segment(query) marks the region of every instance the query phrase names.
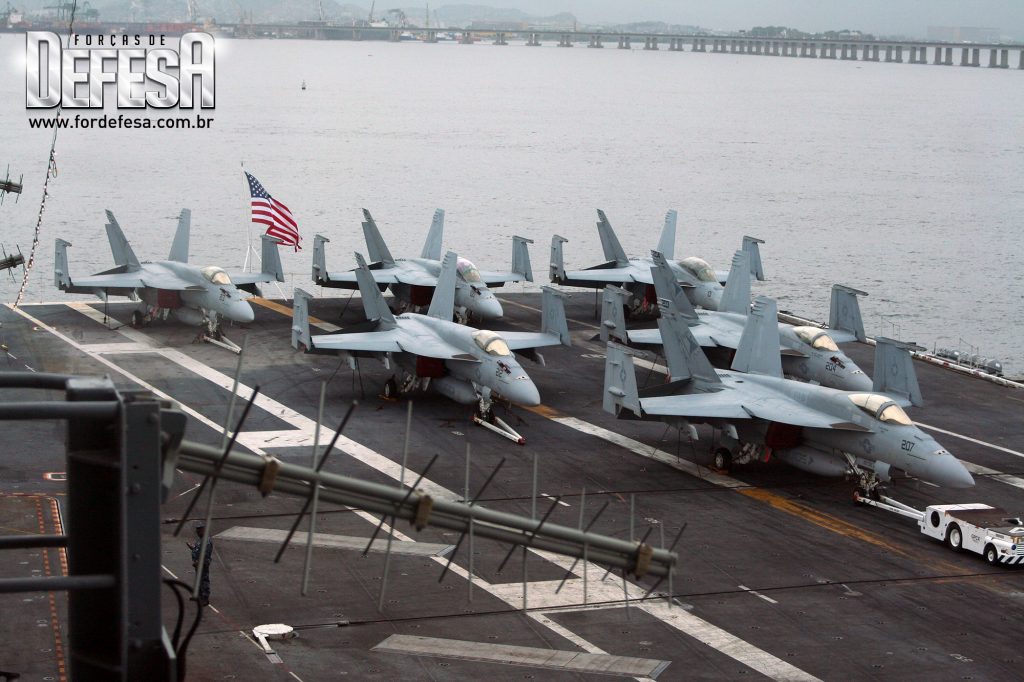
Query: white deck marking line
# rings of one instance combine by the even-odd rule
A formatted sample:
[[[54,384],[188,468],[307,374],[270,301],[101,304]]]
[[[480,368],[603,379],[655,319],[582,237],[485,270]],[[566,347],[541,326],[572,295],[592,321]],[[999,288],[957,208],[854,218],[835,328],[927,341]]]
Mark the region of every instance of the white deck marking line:
[[[689,614],[682,620],[681,609],[661,610],[654,606],[647,605],[642,608],[668,624],[752,668],[778,680],[817,680],[802,671],[733,635]],[[342,436],[337,442],[344,453],[397,480],[400,476],[400,466],[389,459],[364,446]],[[156,348],[160,355],[229,391],[233,382],[230,377],[173,349]],[[315,422],[278,402],[261,395],[256,400],[257,405],[312,436]],[[516,596],[501,596],[503,586],[490,585],[474,575],[474,583],[516,607],[522,607],[521,583],[512,583]],[[454,493],[427,479],[422,479],[420,487],[434,495],[457,499]],[[130,328],[119,328],[117,332],[139,343],[152,343],[148,336]],[[90,317],[101,314],[90,306],[68,303],[69,307]],[[609,589],[607,600],[618,600],[622,598],[621,583],[617,582],[614,590]],[[468,580],[468,572],[454,562],[448,570]],[[101,356],[88,353],[92,357],[124,374],[129,374]],[[253,389],[240,383],[237,390],[239,396],[247,399]],[[80,345],[48,326],[40,325],[80,349]],[[631,583],[626,583],[637,598],[642,596],[646,590]],[[321,438],[329,440],[333,435],[333,430],[321,428]],[[445,557],[431,557],[439,566],[448,563]],[[592,565],[589,570],[596,575],[603,569]],[[623,439],[643,448],[648,447],[630,439]],[[666,458],[676,460],[670,454],[660,453]],[[747,485],[729,478],[741,487]],[[210,422],[213,428],[220,431],[220,427]],[[375,523],[377,519],[363,511]],[[408,475],[416,475],[415,471],[409,470]],[[405,537],[395,531],[395,537]],[[710,473],[704,477],[720,476]],[[582,598],[582,587],[578,595]]]
[[[762,594],[750,588],[743,585],[738,585],[738,588],[755,596],[763,600],[772,604],[778,604],[777,601]]]
[[[679,457],[636,440],[573,417],[547,417],[551,420],[586,434],[594,436],[645,457],[668,465],[700,479],[725,488],[746,488],[751,486],[747,483],[714,471],[685,458]]]
[[[14,308],[8,304],[7,307],[26,318],[41,329],[47,331],[74,348],[88,355],[93,359],[157,396],[179,404],[182,410],[201,423],[217,431],[222,431],[221,426],[217,424],[192,408],[180,403],[171,396],[145,381],[136,375],[98,354],[92,353],[84,349],[83,346],[59,331],[29,314],[22,307]],[[258,449],[253,451],[257,454],[265,454]]]
[[[194,486],[176,495],[172,499],[177,499],[187,494],[200,487],[200,484],[195,484]]]
[[[342,435],[338,439],[336,448],[397,481],[401,475],[401,466],[387,457]],[[233,378],[177,350],[153,346],[155,352],[187,370],[230,392],[233,382]],[[261,393],[256,399],[255,405],[296,428],[303,434],[312,438],[316,429],[316,421]],[[457,500],[457,494],[425,479],[420,484],[429,494]],[[118,328],[117,332],[139,343],[152,343],[145,334],[131,328]],[[236,394],[243,399],[247,399],[252,395],[253,388],[239,381]],[[102,317],[101,313],[89,306],[69,306],[89,317]],[[334,435],[333,430],[323,426],[321,430],[321,441],[329,441]],[[248,448],[251,441],[244,432],[238,437]],[[416,473],[410,470],[408,474],[415,478]]]
[[[1001,446],[977,439],[963,435],[934,426],[919,422],[915,422],[918,426],[944,434],[959,438],[960,439],[1019,457],[1024,458],[1024,453]]]
[[[82,348],[89,352],[103,354],[138,353],[152,352],[152,347],[147,344],[131,343],[107,343],[83,344]]]
[[[1024,490],[1024,478],[1002,473],[986,467],[961,460],[971,474],[978,474],[987,476],[1011,486]]]
[[[173,579],[177,580],[180,578],[164,565],[162,564],[161,563],[161,568],[169,574]]]
[[[540,493],[540,496],[550,500],[555,500],[552,496],[546,493]],[[571,505],[559,499],[556,504],[567,507],[571,507]]]

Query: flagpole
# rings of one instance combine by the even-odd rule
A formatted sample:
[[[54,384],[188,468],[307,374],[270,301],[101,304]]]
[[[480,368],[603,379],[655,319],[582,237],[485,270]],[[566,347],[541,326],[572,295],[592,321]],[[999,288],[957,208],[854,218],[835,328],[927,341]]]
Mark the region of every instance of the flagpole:
[[[251,267],[250,256],[252,252],[251,230],[252,226],[249,213],[249,207],[246,206],[245,222],[246,226],[246,251],[243,266],[243,272],[251,272]],[[240,161],[240,165],[243,171],[243,178],[244,176],[244,161]],[[248,183],[246,183],[246,188],[248,192]]]

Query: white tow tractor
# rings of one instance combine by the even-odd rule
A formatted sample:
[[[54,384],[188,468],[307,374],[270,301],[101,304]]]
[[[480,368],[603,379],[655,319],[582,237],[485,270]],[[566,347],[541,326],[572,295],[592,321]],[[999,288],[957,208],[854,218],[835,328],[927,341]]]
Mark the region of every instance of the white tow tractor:
[[[916,520],[922,534],[946,543],[954,551],[966,550],[983,556],[990,565],[1024,565],[1024,522],[1018,517],[1011,517],[1005,510],[980,503],[930,505],[923,512],[886,496],[870,497],[856,493],[855,501],[896,513]]]

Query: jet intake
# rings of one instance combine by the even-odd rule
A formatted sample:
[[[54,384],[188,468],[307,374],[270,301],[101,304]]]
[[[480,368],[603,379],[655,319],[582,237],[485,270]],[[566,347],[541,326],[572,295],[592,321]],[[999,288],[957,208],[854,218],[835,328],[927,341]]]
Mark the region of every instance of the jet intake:
[[[410,286],[410,296],[409,296],[411,305],[419,307],[430,305],[434,290],[434,287],[415,285]]]
[[[416,375],[420,378],[439,378],[444,377],[446,373],[444,363],[442,359],[420,356],[416,356]]]
[[[780,449],[789,449],[799,447],[803,442],[803,432],[802,427],[776,422],[771,422],[768,427],[765,437],[765,445],[774,451]]]

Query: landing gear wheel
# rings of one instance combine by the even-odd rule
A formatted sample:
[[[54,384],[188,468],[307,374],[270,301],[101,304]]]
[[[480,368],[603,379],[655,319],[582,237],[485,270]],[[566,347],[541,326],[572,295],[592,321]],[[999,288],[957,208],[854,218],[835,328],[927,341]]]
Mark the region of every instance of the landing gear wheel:
[[[136,310],[131,313],[131,325],[133,328],[138,329],[142,327],[144,318],[141,312]]]
[[[398,396],[398,386],[394,376],[393,378],[388,379],[383,388],[383,398],[390,400],[397,400]]]
[[[714,467],[719,470],[724,471],[728,471],[731,466],[732,460],[732,456],[729,450],[725,448],[717,448],[714,453]]]
[[[962,532],[958,525],[954,524],[950,526],[947,532],[947,542],[950,548],[955,551],[961,551],[962,547]]]
[[[998,554],[996,548],[992,545],[987,545],[984,552],[984,557],[987,563],[993,566],[998,565]]]

